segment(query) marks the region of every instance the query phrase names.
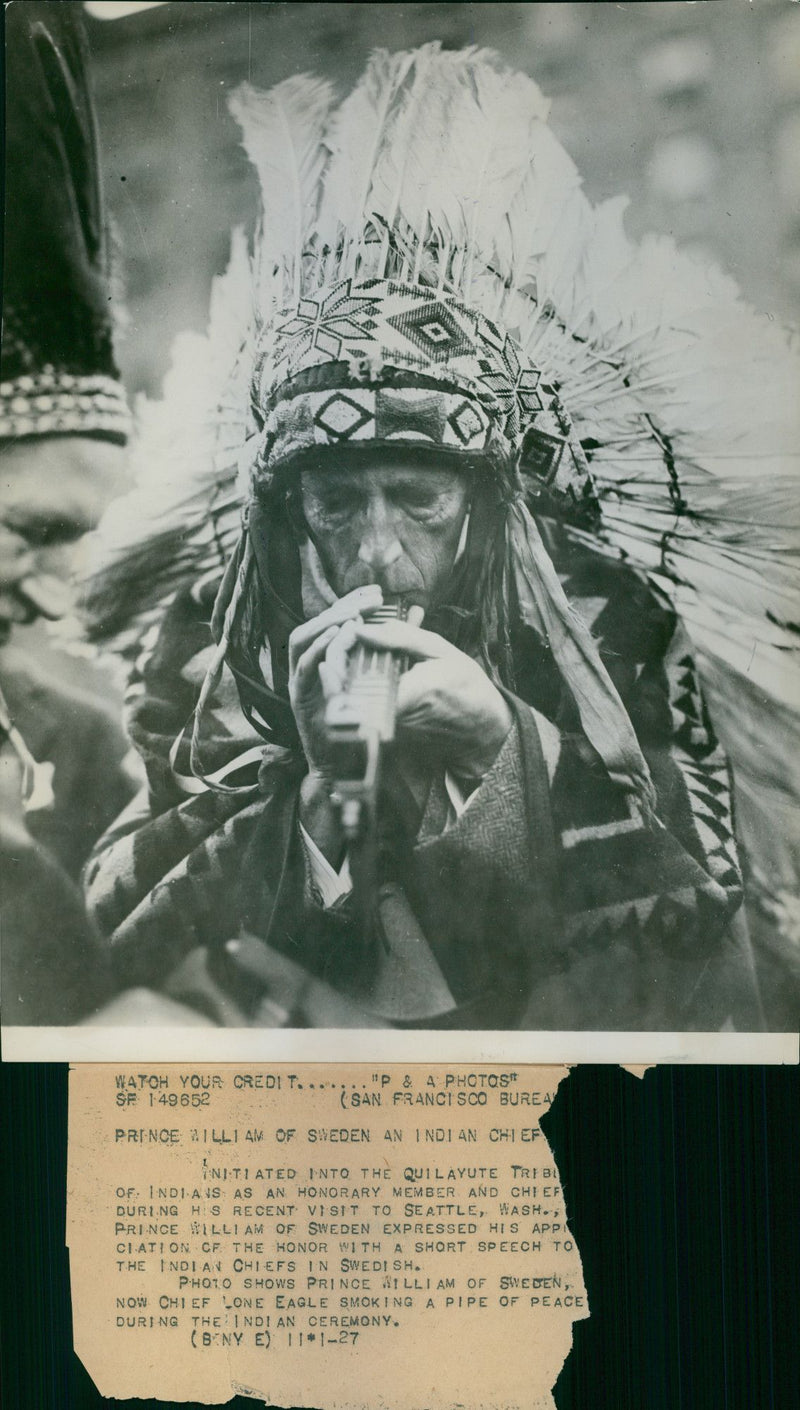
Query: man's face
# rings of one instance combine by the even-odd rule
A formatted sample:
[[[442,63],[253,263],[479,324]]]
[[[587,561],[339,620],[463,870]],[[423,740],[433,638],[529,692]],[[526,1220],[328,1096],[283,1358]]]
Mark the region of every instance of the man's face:
[[[53,436],[3,444],[0,448],[0,641],[7,635],[11,622],[25,622],[40,613],[53,618],[70,609],[70,596],[65,585],[77,539],[94,527],[107,503],[120,486],[125,450],[109,443],[82,436]]]
[[[387,599],[416,603],[427,609],[438,600],[453,567],[469,502],[469,487],[464,475],[448,467],[422,466],[399,453],[370,466],[347,468],[339,466],[301,472],[301,501],[307,528],[320,556],[328,580],[338,597],[367,584],[378,583]]]

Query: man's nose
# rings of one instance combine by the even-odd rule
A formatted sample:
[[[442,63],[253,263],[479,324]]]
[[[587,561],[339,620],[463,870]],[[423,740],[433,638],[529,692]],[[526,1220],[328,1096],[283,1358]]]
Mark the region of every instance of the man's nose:
[[[383,499],[377,499],[369,504],[358,550],[358,558],[374,572],[387,569],[402,555],[403,549],[398,537],[396,523],[390,508]]]

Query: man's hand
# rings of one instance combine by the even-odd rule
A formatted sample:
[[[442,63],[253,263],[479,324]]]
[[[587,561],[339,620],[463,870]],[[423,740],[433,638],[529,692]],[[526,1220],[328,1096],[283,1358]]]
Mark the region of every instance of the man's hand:
[[[397,621],[376,625],[357,623],[354,628],[357,638],[370,645],[406,655],[417,662],[399,678],[397,721],[399,739],[437,757],[458,776],[479,779],[490,769],[512,726],[512,716],[506,701],[476,661],[437,634],[424,630],[414,623]]]
[[[382,601],[381,589],[375,584],[352,591],[316,617],[296,628],[289,637],[289,696],[301,741],[311,773],[319,772],[324,763],[324,736],[323,719],[326,698],[342,686],[347,653],[356,639],[356,625],[362,613],[378,607]]]
[[[289,640],[289,696],[310,772],[301,786],[300,815],[303,826],[333,866],[340,864],[343,837],[325,779],[325,746],[324,713],[327,699],[345,686],[348,654],[358,640],[409,657],[415,662],[399,679],[397,715],[398,744],[413,750],[413,767],[428,761],[450,769],[458,777],[480,780],[491,767],[510,730],[513,719],[506,701],[478,664],[440,636],[420,628],[422,609],[411,607],[407,622],[389,622],[379,625],[365,624],[361,615],[382,604],[381,588],[373,584],[346,595],[317,617],[295,629]]]
[[[430,752],[456,774],[479,779],[490,769],[511,727],[511,712],[503,697],[477,663],[439,635],[422,629],[412,607],[409,621],[365,624],[362,615],[381,604],[381,588],[371,585],[348,594],[318,616],[294,630],[289,641],[290,699],[312,776],[324,770],[325,739],[323,722],[326,699],[343,687],[348,654],[357,640],[412,658],[416,662],[400,677],[397,719],[399,741]]]

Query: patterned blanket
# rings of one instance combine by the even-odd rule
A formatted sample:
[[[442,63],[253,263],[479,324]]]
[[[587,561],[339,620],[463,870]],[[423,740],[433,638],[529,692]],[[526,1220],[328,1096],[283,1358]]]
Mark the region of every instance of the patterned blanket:
[[[612,781],[583,733],[545,643],[525,627],[512,640],[516,679],[509,697],[515,725],[496,762],[456,822],[448,817],[443,777],[433,772],[424,804],[415,803],[399,772],[389,769],[382,799],[377,920],[366,939],[349,896],[326,910],[314,889],[297,823],[298,793],[305,766],[301,755],[246,736],[224,681],[212,703],[214,730],[203,746],[206,768],[225,777],[226,792],[187,782],[186,745],[175,746],[193,711],[211,643],[209,624],[216,583],[177,595],[137,679],[130,731],[147,765],[150,793],[101,840],[87,875],[89,898],[121,988],[139,984],[185,998],[220,1021],[258,1021],[266,986],[238,971],[229,942],[245,936],[326,986],[367,1023],[417,1027],[676,1030],[761,1027],[761,1015],[746,931],[727,764],[708,717],[686,634],[665,600],[625,565],[582,549],[549,524],[548,545],[568,595],[592,630],[610,674],[632,719],[657,791],[657,817],[645,821],[631,795]]]

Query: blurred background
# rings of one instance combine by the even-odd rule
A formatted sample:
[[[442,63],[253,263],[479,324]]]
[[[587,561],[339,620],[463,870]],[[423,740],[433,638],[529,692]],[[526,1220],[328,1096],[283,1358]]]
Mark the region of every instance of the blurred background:
[[[800,317],[800,5],[790,0],[711,0],[671,3],[246,3],[86,4],[102,148],[105,192],[116,230],[126,325],[117,352],[129,391],[158,394],[173,336],[183,328],[204,328],[211,277],[226,264],[231,225],[253,218],[257,192],[225,100],[243,78],[265,88],[294,72],[317,71],[347,87],[357,78],[372,47],[405,48],[439,37],[449,48],[472,44],[494,47],[510,63],[530,73],[552,100],[551,125],[575,161],[593,201],[627,192],[631,201],[626,223],[632,237],[655,229],[720,262],[756,306],[788,322]]]

